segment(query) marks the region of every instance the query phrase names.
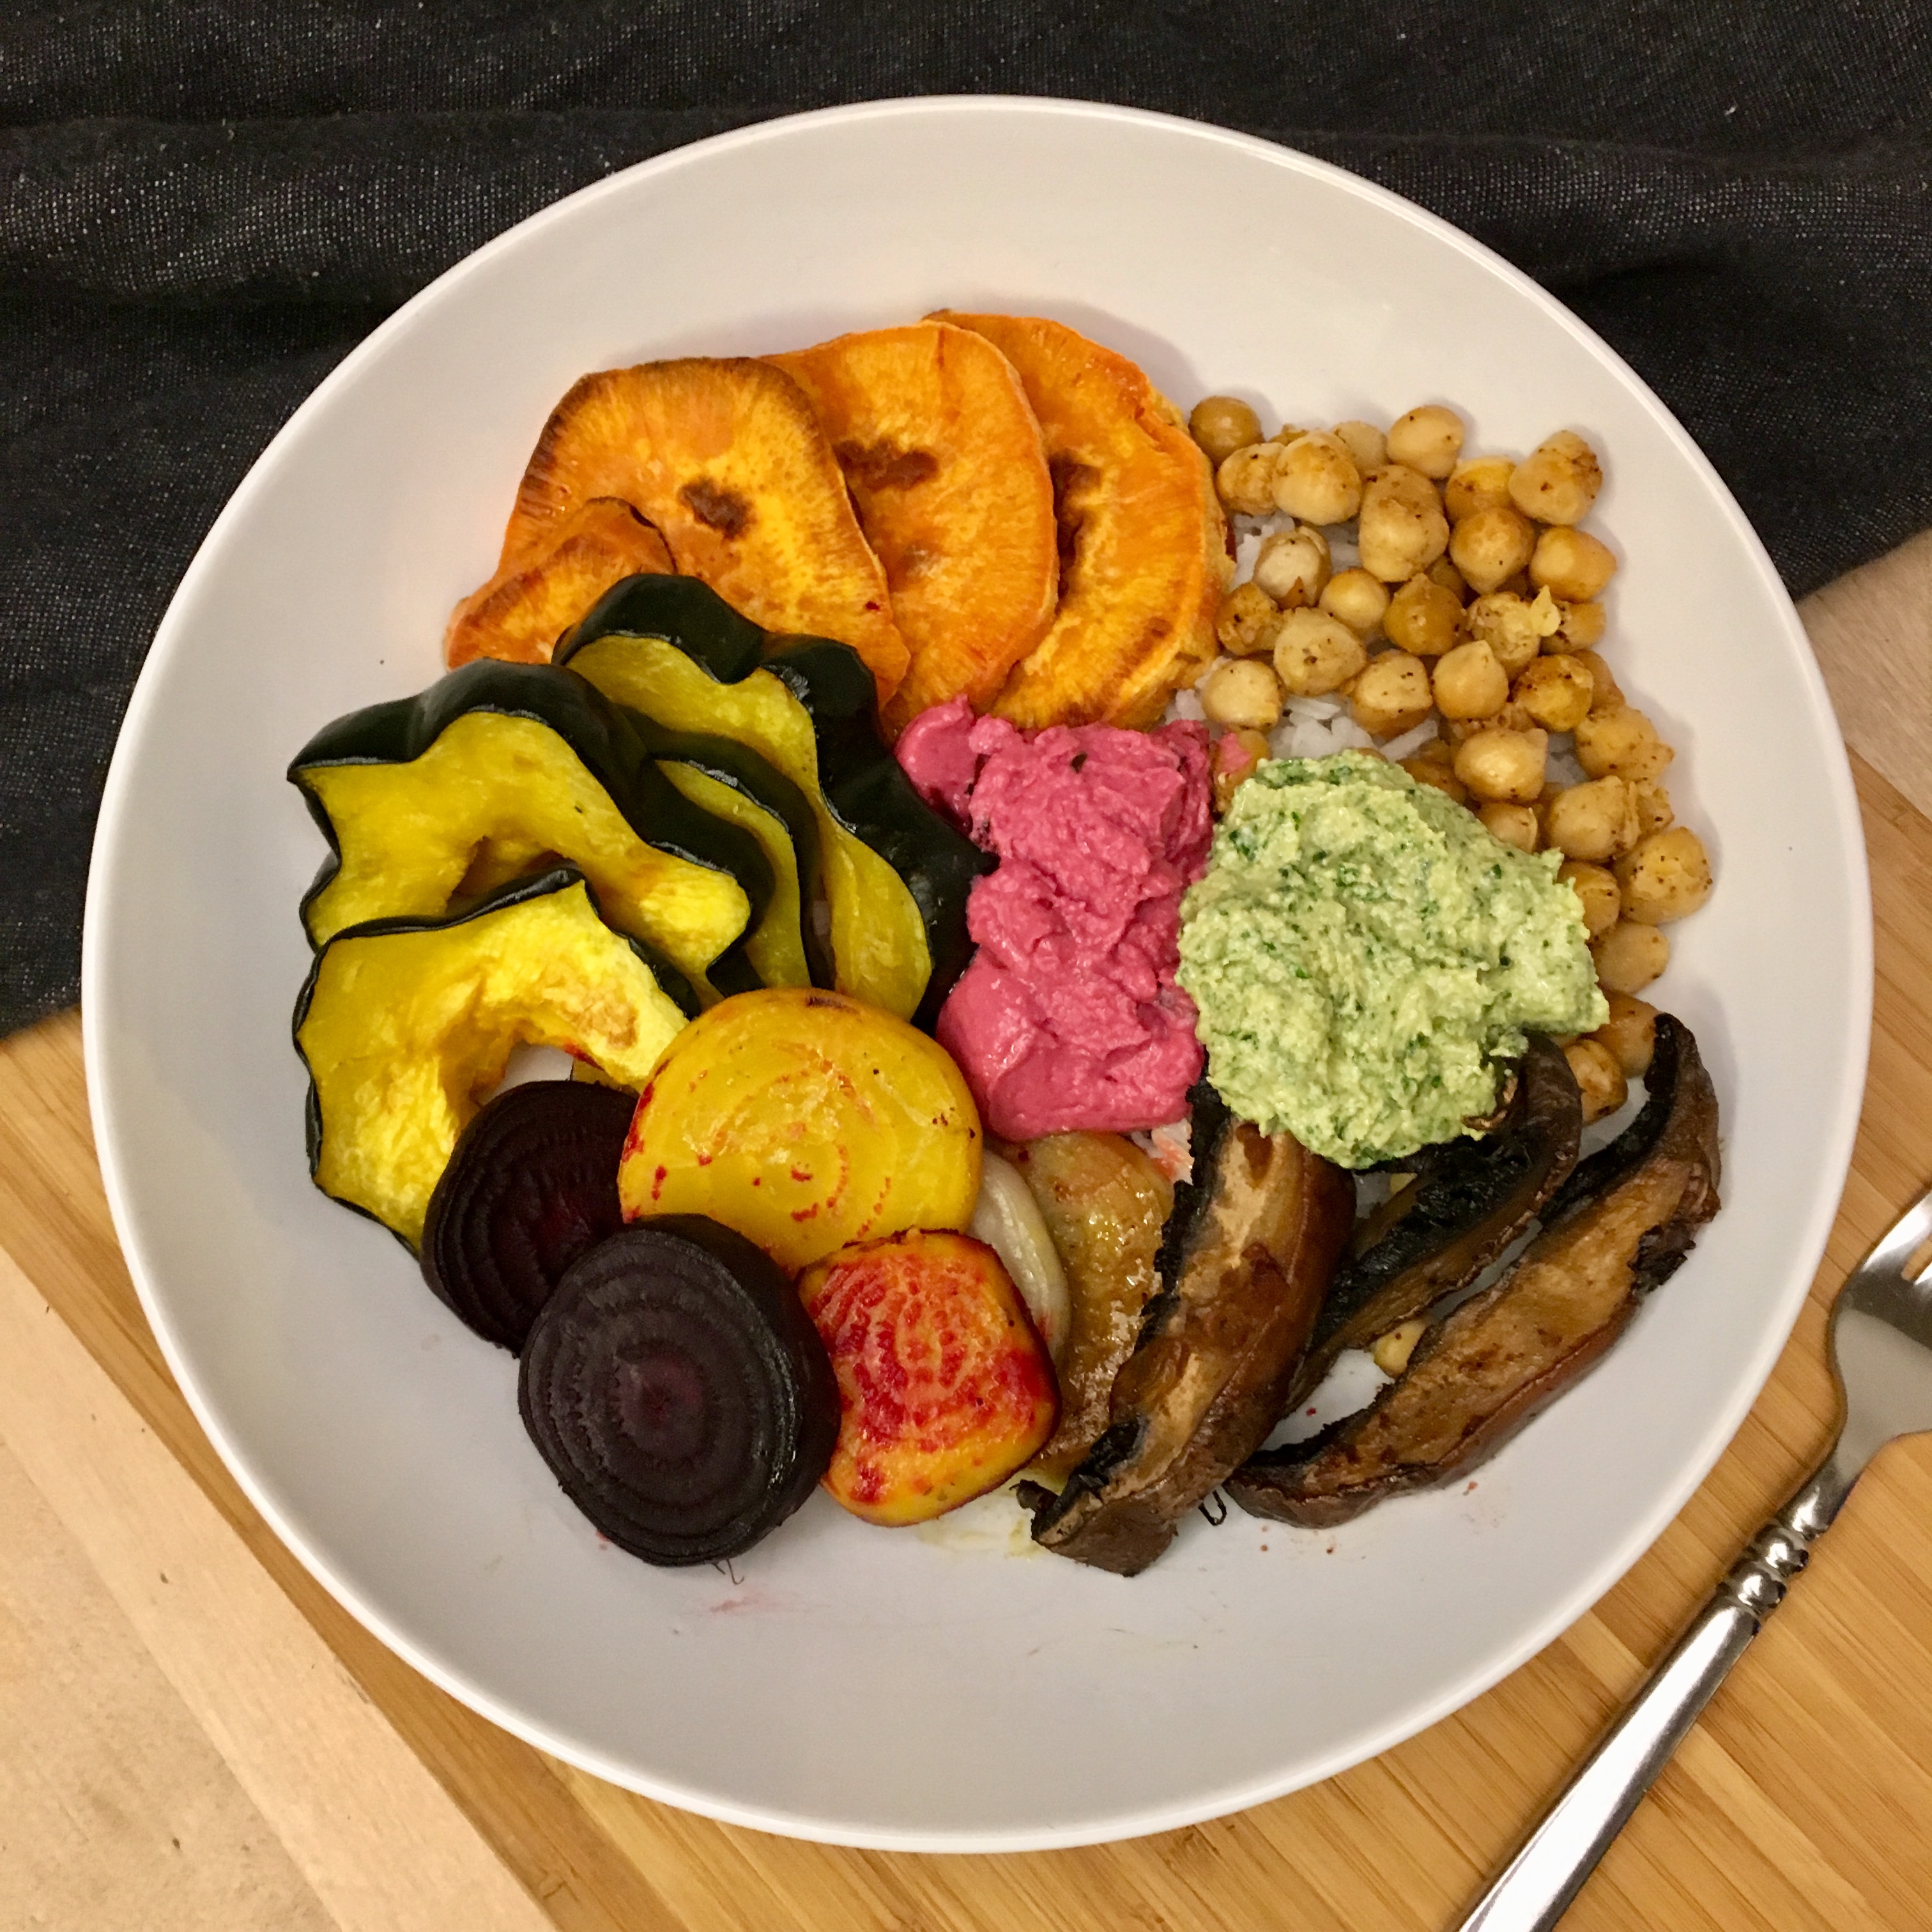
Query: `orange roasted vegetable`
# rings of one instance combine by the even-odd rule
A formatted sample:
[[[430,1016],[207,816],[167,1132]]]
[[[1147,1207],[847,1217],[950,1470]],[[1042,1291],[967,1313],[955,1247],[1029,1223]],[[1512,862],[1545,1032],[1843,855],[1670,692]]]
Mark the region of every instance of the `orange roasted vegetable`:
[[[688,358],[586,374],[572,386],[548,419],[523,478],[504,539],[504,566],[533,548],[542,535],[595,496],[621,496],[662,532],[680,573],[701,578],[745,616],[768,630],[826,637],[852,646],[873,673],[884,704],[904,679],[908,653],[892,616],[884,573],[858,527],[838,466],[802,391],[782,371],[758,359]]]
[[[980,1186],[982,1145],[979,1118],[962,1075],[944,1050],[905,1022],[836,992],[796,986],[752,992],[722,1001],[682,1032],[652,1072],[635,1114],[618,1176],[626,1216],[701,1213],[742,1233],[794,1272],[850,1242],[916,1228],[961,1228],[970,1218]]]
[[[1231,571],[1225,523],[1207,460],[1177,412],[1134,363],[1051,320],[941,312],[938,317],[986,336],[1015,365],[1041,428],[1055,494],[1061,562],[1058,611],[1044,638],[1013,670],[992,708],[1024,728],[1099,722],[1138,728],[1155,723],[1174,689],[1189,682],[1216,652],[1213,620]]]
[[[674,573],[675,565],[660,533],[622,500],[605,496],[590,499],[557,523],[536,533],[535,548],[505,562],[488,583],[457,604],[445,635],[445,656],[452,670],[481,656],[523,662],[548,662],[557,640],[586,613],[607,589],[626,576]]]
[[[891,705],[886,722],[894,732],[923,709],[964,693],[977,712],[991,705],[1013,667],[1040,640],[1056,611],[1058,567],[1053,494],[1039,425],[1012,365],[981,334],[931,321],[845,335],[812,348],[770,358],[800,383],[833,448],[866,536],[885,568],[896,618],[911,655],[910,671]]]
[[[928,1520],[994,1489],[1024,1464],[1052,1430],[1058,1405],[1052,1366],[1004,1265],[986,1244],[956,1233],[915,1232],[842,1249],[805,1272],[798,1290],[830,1354],[841,1398],[838,1440],[823,1484],[843,1507],[869,1522],[892,1526]]]

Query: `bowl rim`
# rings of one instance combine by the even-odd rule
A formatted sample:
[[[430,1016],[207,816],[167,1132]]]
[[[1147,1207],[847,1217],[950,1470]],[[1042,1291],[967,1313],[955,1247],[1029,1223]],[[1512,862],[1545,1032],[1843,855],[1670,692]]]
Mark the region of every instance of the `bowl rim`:
[[[445,269],[360,340],[299,404],[251,465],[198,546],[156,630],[116,737],[92,844],[83,916],[81,1009],[87,1094],[104,1190],[119,1244],[144,1315],[191,1412],[250,1502],[312,1577],[380,1642],[437,1686],[516,1737],[620,1786],[722,1822],[818,1842],[897,1852],[988,1853],[1059,1849],[1126,1839],[1229,1815],[1324,1780],[1384,1753],[1474,1700],[1557,1638],[1635,1566],[1701,1485],[1754,1406],[1797,1322],[1835,1220],[1862,1108],[1870,1047],[1873,986],[1873,933],[1868,867],[1855,785],[1843,742],[1822,776],[1834,807],[1838,860],[1856,910],[1848,942],[1853,998],[1842,1020],[1848,1046],[1840,1080],[1813,1121],[1822,1176],[1795,1250],[1808,1258],[1803,1273],[1794,1270],[1728,1400],[1709,1415],[1695,1450],[1628,1534],[1604,1551],[1569,1590],[1510,1641],[1378,1728],[1309,1766],[1092,1822],[1020,1829],[856,1828],[845,1820],[778,1812],[690,1790],[562,1738],[418,1642],[322,1557],[268,1493],[210,1402],[168,1318],[166,1294],[136,1240],[128,1163],[117,1133],[106,964],[116,941],[109,883],[124,821],[134,806],[134,771],[167,668],[192,634],[190,613],[203,580],[217,569],[229,529],[278,478],[311,421],[427,310],[536,228],[718,154],[784,142],[803,130],[899,118],[1024,116],[1146,128],[1232,148],[1381,206],[1484,266],[1558,326],[1621,382],[1713,494],[1795,645],[1799,680],[1814,711],[1832,720],[1831,700],[1795,607],[1759,538],[1712,464],[1658,397],[1621,356],[1557,298],[1494,250],[1405,196],[1336,165],[1276,142],[1201,120],[1102,102],[1035,95],[939,94],[866,100],[769,118],[670,149],[585,185],[518,221]]]

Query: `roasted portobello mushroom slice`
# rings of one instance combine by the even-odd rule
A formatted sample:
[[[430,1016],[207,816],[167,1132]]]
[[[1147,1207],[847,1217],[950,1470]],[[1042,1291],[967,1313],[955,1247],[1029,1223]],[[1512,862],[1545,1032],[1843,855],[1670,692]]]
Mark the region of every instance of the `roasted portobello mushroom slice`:
[[[1497,1127],[1484,1138],[1459,1139],[1434,1152],[1412,1183],[1366,1225],[1371,1237],[1360,1252],[1340,1268],[1322,1305],[1285,1410],[1318,1386],[1343,1350],[1368,1347],[1376,1338],[1473,1282],[1530,1223],[1576,1166],[1582,1124],[1579,1090],[1564,1054],[1546,1036],[1533,1035],[1516,1071],[1512,1096]]]
[[[1220,1098],[1203,1084],[1194,1093],[1195,1180],[1178,1186],[1158,1264],[1162,1288],[1148,1305],[1136,1348],[1114,1381],[1108,1426],[1057,1496],[1039,1484],[1022,1484],[1019,1499],[1034,1512],[1033,1536],[1043,1546],[1095,1566],[1132,1576],[1157,1558],[1174,1536],[1179,1520],[1260,1445],[1280,1414],[1322,1298],[1352,1226],[1352,1188],[1342,1173],[1286,1134],[1270,1136],[1232,1118]]]
[[[1504,1278],[1438,1320],[1418,1342],[1406,1371],[1370,1405],[1306,1443],[1254,1457],[1226,1486],[1250,1513],[1310,1528],[1344,1522],[1386,1497],[1460,1477],[1582,1375],[1622,1334],[1644,1294],[1673,1272],[1719,1204],[1718,1108],[1689,1029],[1660,1015],[1648,1103],[1625,1134],[1576,1170],[1575,1182],[1552,1200],[1545,1229]]]

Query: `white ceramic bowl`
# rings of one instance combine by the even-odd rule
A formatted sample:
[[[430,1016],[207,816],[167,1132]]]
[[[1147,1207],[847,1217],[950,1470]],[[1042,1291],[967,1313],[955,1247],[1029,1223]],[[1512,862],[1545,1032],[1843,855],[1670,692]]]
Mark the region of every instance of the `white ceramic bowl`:
[[[147,1312],[188,1399],[251,1498],[317,1576],[375,1632],[452,1693],[542,1747],[639,1791],[736,1822],[856,1844],[984,1850],[1072,1844],[1174,1826],[1280,1794],[1376,1753],[1474,1696],[1556,1635],[1636,1558],[1691,1492],[1744,1416],[1791,1326],[1823,1245],[1850,1153],[1868,1031],[1869,919],[1861,837],[1840,740],[1793,610],[1732,499],[1680,428],[1616,357],[1552,300],[1482,248],[1396,198],[1308,158],[1213,128],[1103,107],[979,98],[884,104],[766,124],[672,154],[578,194],[480,250],[404,308],[320,386],[237,491],[184,579],[140,680],[110,773],[89,886],[84,994],[93,1118],[116,1222]],[[289,1012],[308,959],[295,906],[321,854],[284,764],[323,721],[430,682],[449,605],[488,574],[520,470],[550,407],[580,372],[655,356],[777,350],[945,305],[1054,314],[1138,358],[1176,400],[1233,388],[1298,421],[1390,417],[1424,398],[1462,408],[1475,448],[1519,451],[1574,424],[1607,457],[1595,523],[1622,554],[1609,654],[1679,752],[1672,793],[1713,849],[1719,889],[1686,927],[1664,992],[1698,1033],[1726,1108],[1726,1209],[1602,1367],[1495,1458],[1472,1487],[1394,1502],[1336,1533],[1196,1522],[1156,1568],[1130,1582],[982,1538],[867,1528],[820,1497],[728,1575],[652,1570],[605,1546],[562,1497],[518,1424],[512,1359],[472,1337],[430,1295],[393,1240],[310,1186]]]

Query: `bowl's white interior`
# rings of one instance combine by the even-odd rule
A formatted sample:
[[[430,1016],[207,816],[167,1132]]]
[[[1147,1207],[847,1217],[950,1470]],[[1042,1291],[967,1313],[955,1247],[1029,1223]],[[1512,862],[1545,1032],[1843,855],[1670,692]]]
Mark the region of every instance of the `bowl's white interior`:
[[[358,1616],[457,1695],[550,1750],[654,1796],[768,1828],[881,1845],[990,1849],[1118,1836],[1228,1810],[1345,1767],[1455,1707],[1545,1642],[1635,1558],[1696,1483],[1741,1419],[1796,1316],[1838,1198],[1861,1087],[1869,1003],[1868,916],[1858,823],[1833,720],[1788,602],[1726,492],[1664,412],[1602,345],[1521,278],[1427,217],[1350,178],[1254,141],[1118,110],[985,101],[904,104],[776,123],[665,158],[563,202],[466,262],[376,334],[308,404],[239,490],[180,590],[142,678],[112,772],[88,909],[86,1006],[95,1124],[118,1224],[151,1319],[197,1413],[268,1519]],[[562,1499],[518,1425],[511,1359],[472,1337],[428,1294],[395,1242],[310,1187],[289,1012],[308,961],[294,909],[321,847],[282,769],[314,728],[340,712],[428,684],[448,606],[488,573],[520,468],[551,404],[580,371],[663,354],[771,351],[946,305],[1052,313],[1137,358],[1181,404],[1230,388],[1294,420],[1382,419],[1428,398],[1462,408],[1475,448],[1520,452],[1568,424],[1605,452],[1609,478],[1594,522],[1623,554],[1608,655],[1678,749],[1672,794],[1714,851],[1718,893],[1687,927],[1662,993],[1697,1031],[1727,1110],[1726,1210],[1601,1369],[1501,1454],[1468,1489],[1398,1502],[1327,1536],[1229,1516],[1131,1582],[972,1537],[868,1529],[820,1498],[728,1575],[653,1570],[604,1546]]]

